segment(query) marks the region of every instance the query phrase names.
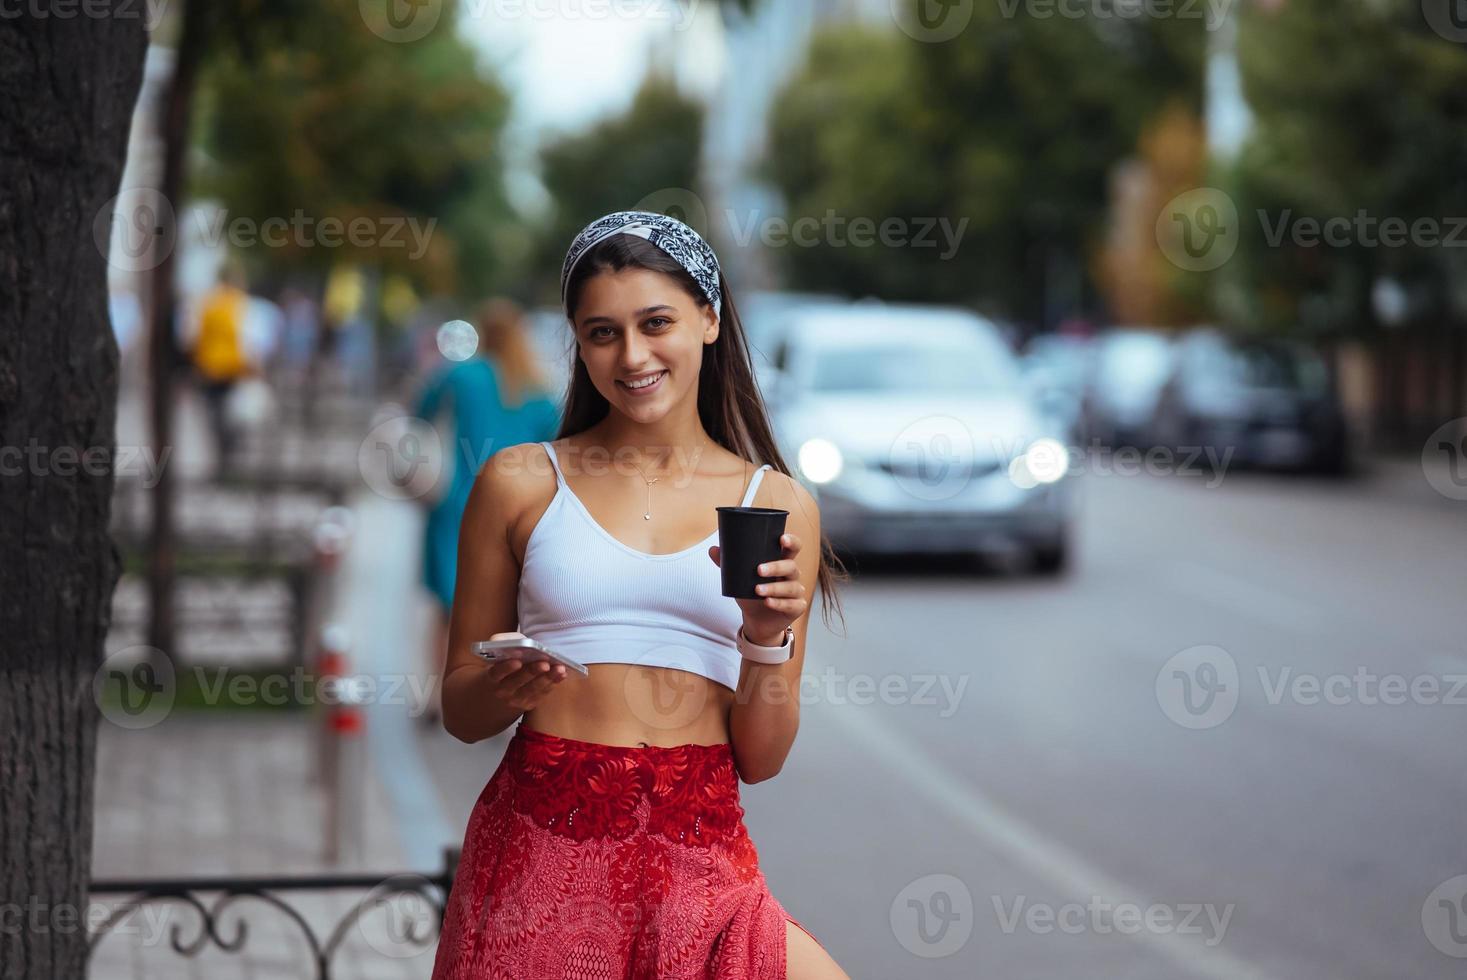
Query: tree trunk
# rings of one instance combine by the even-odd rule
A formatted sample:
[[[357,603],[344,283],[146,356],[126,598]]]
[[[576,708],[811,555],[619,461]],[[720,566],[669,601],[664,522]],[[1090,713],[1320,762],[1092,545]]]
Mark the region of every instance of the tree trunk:
[[[0,908],[21,911],[5,917],[0,935],[0,976],[12,978],[84,977],[97,709],[91,686],[103,649],[121,559],[108,534],[114,473],[118,351],[108,315],[105,255],[94,239],[94,224],[118,189],[147,43],[141,3],[28,4],[0,20],[0,324]]]

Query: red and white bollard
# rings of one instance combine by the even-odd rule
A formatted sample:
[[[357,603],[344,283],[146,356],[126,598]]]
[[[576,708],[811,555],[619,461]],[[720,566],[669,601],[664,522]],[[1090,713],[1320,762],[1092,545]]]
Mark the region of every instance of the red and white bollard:
[[[363,849],[362,833],[365,801],[363,797],[365,756],[362,736],[365,731],[364,698],[360,679],[351,674],[348,636],[344,627],[332,624],[323,630],[317,659],[318,671],[317,696],[323,706],[321,736],[320,769],[325,792],[324,823],[324,857],[330,863],[339,863],[347,857],[361,858]]]

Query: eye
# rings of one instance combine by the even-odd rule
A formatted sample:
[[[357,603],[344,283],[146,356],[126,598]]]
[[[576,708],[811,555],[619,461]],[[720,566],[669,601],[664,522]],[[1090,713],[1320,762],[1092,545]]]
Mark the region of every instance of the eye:
[[[648,325],[661,323],[662,324],[670,324],[671,320],[666,317],[659,316],[648,319]]]

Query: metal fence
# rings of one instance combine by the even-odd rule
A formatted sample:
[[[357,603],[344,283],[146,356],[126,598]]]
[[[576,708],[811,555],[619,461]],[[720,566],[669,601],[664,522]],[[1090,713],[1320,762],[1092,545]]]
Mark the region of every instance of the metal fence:
[[[395,920],[390,925],[393,941],[426,949],[440,933],[446,904],[459,859],[459,849],[445,849],[442,869],[433,874],[330,874],[284,877],[207,877],[168,879],[99,880],[92,883],[92,896],[127,895],[92,934],[89,954],[121,922],[145,904],[176,903],[191,911],[197,919],[197,930],[187,930],[182,922],[171,926],[170,945],[179,956],[192,957],[212,946],[228,953],[241,953],[248,943],[248,922],[242,919],[226,930],[221,916],[243,900],[250,899],[266,904],[299,928],[311,951],[316,979],[331,980],[333,960],[344,942],[363,917],[385,905]],[[302,891],[365,891],[367,893],[343,915],[322,930],[282,896]],[[405,896],[419,900],[405,904],[397,901]]]

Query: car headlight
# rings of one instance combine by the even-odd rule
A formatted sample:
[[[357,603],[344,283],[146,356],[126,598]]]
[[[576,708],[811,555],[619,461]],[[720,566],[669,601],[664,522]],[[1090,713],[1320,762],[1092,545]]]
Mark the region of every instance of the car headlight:
[[[826,484],[837,478],[843,469],[843,457],[838,447],[828,440],[821,438],[812,438],[801,444],[797,452],[797,464],[801,472],[814,484]]]
[[[1068,449],[1056,439],[1045,437],[1036,440],[1010,462],[1008,473],[1012,482],[1022,489],[1029,489],[1042,484],[1053,484],[1065,476],[1069,468]]]

